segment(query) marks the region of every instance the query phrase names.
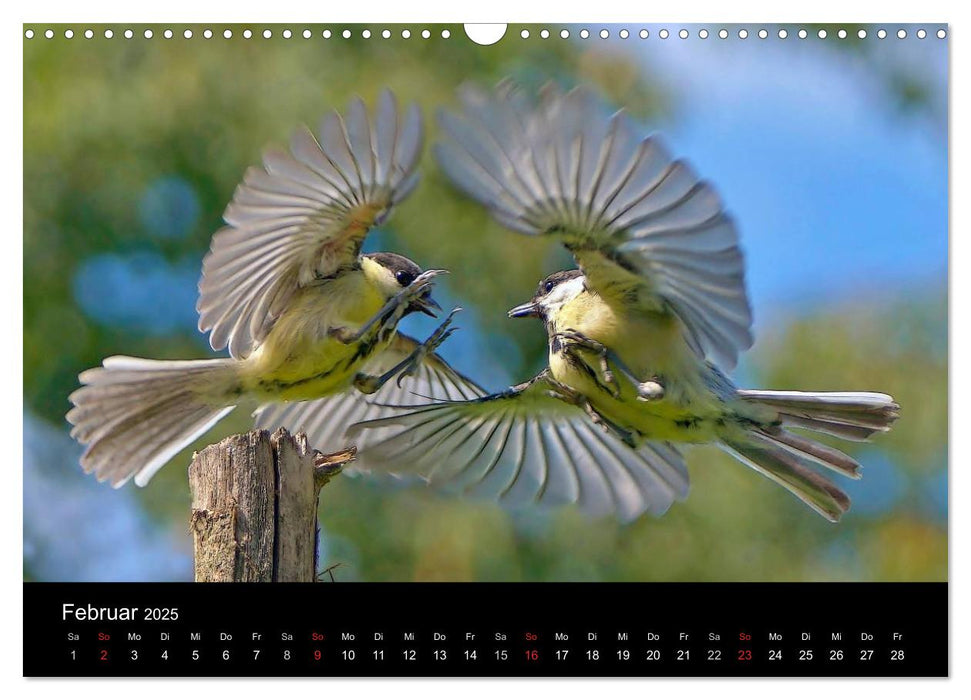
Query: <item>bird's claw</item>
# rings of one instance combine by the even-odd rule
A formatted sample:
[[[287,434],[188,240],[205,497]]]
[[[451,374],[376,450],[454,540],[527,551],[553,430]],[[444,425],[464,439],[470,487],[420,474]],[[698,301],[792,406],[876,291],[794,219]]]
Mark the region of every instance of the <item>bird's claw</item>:
[[[435,352],[458,328],[451,326],[452,319],[462,308],[456,306],[436,329],[412,354],[407,364],[398,374],[396,378],[396,384],[400,389],[402,380],[406,377],[413,376],[426,357]]]
[[[612,370],[604,363],[605,365],[602,369],[602,371],[605,387],[615,400],[621,398],[621,387]]]
[[[573,329],[567,329],[554,334],[556,339],[569,341],[564,346],[564,352],[573,352],[572,347],[578,347],[595,353],[599,359],[600,369],[604,382],[602,386],[615,399],[619,399],[621,395],[621,386],[614,373],[610,368],[609,361],[611,354],[605,345]]]
[[[407,286],[396,294],[404,304],[422,296],[432,286],[432,282],[434,278],[442,274],[448,274],[448,270],[438,269],[431,269],[420,274]]]

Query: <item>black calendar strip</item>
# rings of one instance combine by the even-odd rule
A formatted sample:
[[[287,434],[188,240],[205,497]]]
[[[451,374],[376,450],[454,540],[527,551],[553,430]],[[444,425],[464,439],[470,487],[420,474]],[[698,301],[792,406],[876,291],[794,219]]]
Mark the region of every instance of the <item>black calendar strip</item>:
[[[832,676],[947,676],[947,583],[898,584],[478,584],[29,584],[25,584],[25,676]]]

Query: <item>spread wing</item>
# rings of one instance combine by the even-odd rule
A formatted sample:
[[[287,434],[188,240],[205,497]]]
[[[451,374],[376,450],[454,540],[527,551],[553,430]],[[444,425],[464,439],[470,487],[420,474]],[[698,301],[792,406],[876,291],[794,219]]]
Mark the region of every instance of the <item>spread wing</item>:
[[[403,116],[391,91],[383,91],[370,118],[361,99],[352,100],[344,117],[335,111],[325,116],[316,135],[303,126],[291,138],[290,150],[267,149],[262,168],[250,167],[223,216],[227,226],[214,234],[210,251],[204,261],[197,305],[200,331],[211,331],[210,344],[215,351],[228,346],[233,357],[244,358],[264,338],[295,290],[319,277],[327,277],[343,267],[355,264],[364,238],[371,227],[385,218],[393,205],[405,198],[418,182],[417,166],[422,144],[422,123],[417,105],[412,105]]]
[[[446,139],[434,149],[442,168],[457,186],[484,205],[500,223],[523,234],[554,234],[570,249],[593,289],[645,309],[671,311],[681,319],[688,342],[702,356],[727,369],[735,365],[739,353],[752,345],[751,315],[744,284],[744,265],[736,230],[713,187],[700,179],[685,162],[673,159],[657,137],[644,138],[624,111],[608,116],[595,96],[582,88],[563,94],[547,85],[536,105],[506,83],[491,93],[467,87],[461,94],[462,113],[440,113],[440,123]]]
[[[334,452],[349,445],[344,431],[355,422],[381,418],[395,412],[390,406],[408,405],[431,400],[468,400],[483,396],[485,392],[474,383],[454,370],[436,354],[427,356],[414,375],[403,377],[400,388],[394,378],[373,395],[365,395],[352,388],[338,394],[310,401],[278,403],[262,407],[255,413],[256,427],[274,430],[282,426],[293,432],[303,432],[307,434],[310,445],[324,453]],[[367,364],[363,371],[376,375],[384,373],[406,358],[419,344],[413,339],[398,332],[390,347]],[[365,447],[369,438],[376,437],[375,433],[355,441],[360,450]]]
[[[347,432],[352,437],[363,436],[368,443],[358,457],[365,469],[400,474],[418,474],[442,489],[498,500],[506,505],[575,503],[590,516],[614,513],[627,522],[648,511],[658,516],[687,495],[688,474],[680,453],[668,443],[649,442],[635,450],[603,431],[580,409],[552,396],[544,373],[530,382],[497,394],[466,401],[440,401],[357,424]]]

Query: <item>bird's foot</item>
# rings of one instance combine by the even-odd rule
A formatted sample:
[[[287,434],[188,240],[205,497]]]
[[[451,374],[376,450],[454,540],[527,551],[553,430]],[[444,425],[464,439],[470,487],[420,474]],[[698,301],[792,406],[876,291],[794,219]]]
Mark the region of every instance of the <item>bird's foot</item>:
[[[636,448],[635,434],[633,432],[623,428],[614,422],[608,419],[599,412],[588,402],[584,402],[583,407],[593,422],[601,427],[609,434],[617,438],[632,448]]]
[[[356,331],[352,331],[345,327],[338,327],[327,329],[328,336],[335,339],[344,344],[350,344],[359,341],[369,334],[384,336],[393,331],[411,303],[420,300],[425,293],[430,289],[433,279],[442,274],[447,274],[446,270],[435,269],[426,271],[421,274],[406,287],[389,299],[381,309]]]
[[[620,398],[621,388],[610,366],[609,360],[614,356],[605,345],[573,329],[568,329],[554,334],[554,339],[559,341],[564,351],[575,357],[575,349],[583,349],[594,353],[598,357],[600,373],[603,379],[601,386],[616,399]]]
[[[400,389],[401,382],[405,377],[414,375],[417,370],[428,356],[432,354],[458,329],[451,325],[454,316],[460,311],[462,307],[455,307],[447,316],[434,332],[420,345],[414,350],[396,372],[397,376],[396,382]]]
[[[430,355],[457,329],[451,326],[454,315],[460,311],[461,307],[456,307],[449,314],[440,326],[420,345],[416,348],[402,361],[381,375],[370,375],[362,372],[357,374],[353,381],[355,388],[363,394],[373,394],[379,390],[391,379],[397,377],[397,385],[401,387],[401,382],[405,377],[414,375],[426,358]]]

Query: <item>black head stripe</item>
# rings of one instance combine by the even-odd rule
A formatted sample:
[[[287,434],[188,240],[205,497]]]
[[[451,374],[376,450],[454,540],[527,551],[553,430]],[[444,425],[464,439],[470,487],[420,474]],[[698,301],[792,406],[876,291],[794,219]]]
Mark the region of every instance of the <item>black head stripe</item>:
[[[413,280],[422,273],[421,269],[416,263],[405,257],[394,253],[384,252],[366,254],[365,256],[390,271],[395,278],[402,286],[406,286]]]
[[[556,272],[543,279],[538,286],[537,297],[541,297],[546,295],[554,288],[560,284],[582,276],[582,272],[578,269],[573,269]]]

